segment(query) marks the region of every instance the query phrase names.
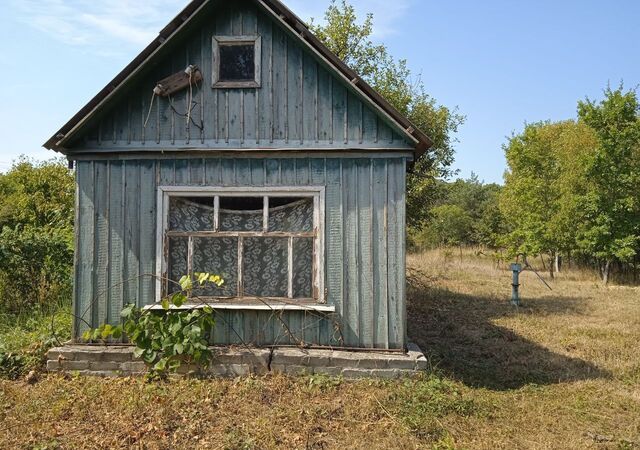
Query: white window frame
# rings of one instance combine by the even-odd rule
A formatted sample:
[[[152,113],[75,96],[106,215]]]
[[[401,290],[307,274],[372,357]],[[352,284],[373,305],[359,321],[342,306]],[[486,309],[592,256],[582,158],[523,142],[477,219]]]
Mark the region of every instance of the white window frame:
[[[212,40],[212,88],[257,88],[261,87],[261,37],[256,35],[245,35],[243,36],[214,36]],[[230,46],[232,45],[254,45],[254,79],[247,81],[220,81],[220,46]]]
[[[258,309],[272,303],[274,307],[282,306],[284,300],[293,306],[299,303],[301,307],[326,304],[324,281],[324,238],[325,192],[324,186],[262,187],[221,187],[199,186],[159,186],[157,194],[156,272],[159,276],[156,280],[156,302],[162,302],[166,284],[162,282],[168,278],[168,239],[167,241],[169,202],[171,197],[214,197],[214,230],[203,232],[170,232],[174,235],[194,235],[214,237],[238,237],[239,256],[242,251],[242,242],[244,238],[259,237],[288,237],[288,297],[281,299],[265,299],[241,296],[226,300],[227,306],[245,304],[249,310],[252,304]],[[314,203],[313,216],[313,231],[303,233],[281,232],[269,232],[267,228],[269,206],[267,201],[263,202],[263,230],[258,232],[235,231],[231,232],[217,230],[219,222],[219,197],[246,197],[248,196],[257,197],[306,197],[313,198]],[[314,242],[312,259],[313,263],[312,276],[312,299],[304,301],[292,298],[292,245],[295,235],[314,238]],[[241,287],[242,258],[238,260],[239,284]],[[189,241],[189,247],[193,246],[192,237]]]

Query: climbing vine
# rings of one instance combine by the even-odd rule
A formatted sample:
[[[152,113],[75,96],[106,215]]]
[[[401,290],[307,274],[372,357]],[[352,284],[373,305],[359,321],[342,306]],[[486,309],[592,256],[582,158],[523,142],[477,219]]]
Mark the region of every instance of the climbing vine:
[[[191,296],[194,286],[202,286],[208,283],[221,287],[224,281],[220,276],[207,273],[194,273],[193,276],[185,275],[179,280],[180,290],[164,298],[161,303],[162,310],[143,309],[129,303],[121,312],[123,323],[119,325],[103,324],[97,328],[86,331],[83,335],[84,341],[104,341],[122,338],[125,334],[129,341],[135,345],[134,356],[142,359],[149,368],[149,377],[153,379],[165,378],[168,374],[176,372],[182,364],[193,365],[203,369],[209,364],[212,356],[208,346],[207,338],[211,333],[215,325],[214,310],[206,304],[184,308]]]

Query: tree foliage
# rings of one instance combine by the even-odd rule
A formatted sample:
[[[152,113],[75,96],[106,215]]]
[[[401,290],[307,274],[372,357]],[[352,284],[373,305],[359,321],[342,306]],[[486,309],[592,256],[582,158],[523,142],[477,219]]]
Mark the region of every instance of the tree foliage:
[[[622,86],[614,90],[607,88],[601,101],[585,100],[578,103],[578,121],[544,122],[526,125],[523,132],[513,136],[505,146],[508,168],[505,177],[505,186],[500,198],[500,206],[511,230],[506,236],[505,242],[512,254],[578,255],[587,260],[592,260],[602,268],[603,281],[607,281],[611,263],[632,263],[637,256],[640,239],[640,130],[639,109],[636,92],[632,90],[624,92]]]
[[[465,119],[458,112],[440,104],[426,92],[424,85],[409,69],[406,60],[393,58],[384,44],[376,44],[371,40],[374,16],[369,13],[361,23],[353,7],[345,0],[339,1],[333,0],[325,14],[324,23],[311,23],[310,27],[324,44],[361,76],[399,111],[407,116],[411,122],[430,137],[434,143],[433,148],[416,161],[407,181],[407,222],[414,227],[420,227],[428,218],[428,212],[435,199],[433,193],[437,179],[451,176],[454,172],[451,166],[454,159],[455,134]]]
[[[579,102],[578,109],[579,119],[593,130],[597,138],[597,143],[586,162],[585,173],[585,191],[581,197],[581,208],[584,212],[579,238],[579,243],[582,250],[603,261],[603,276],[606,280],[610,263],[615,260],[625,262],[632,261],[637,254],[640,241],[640,120],[639,116],[640,108],[635,90],[625,92],[621,86],[614,90],[609,87],[605,90],[605,98],[598,102],[589,99]]]
[[[61,159],[36,163],[22,156],[6,174],[0,174],[0,305],[5,311],[16,312],[35,305],[70,302],[73,255],[74,180],[71,172]]]

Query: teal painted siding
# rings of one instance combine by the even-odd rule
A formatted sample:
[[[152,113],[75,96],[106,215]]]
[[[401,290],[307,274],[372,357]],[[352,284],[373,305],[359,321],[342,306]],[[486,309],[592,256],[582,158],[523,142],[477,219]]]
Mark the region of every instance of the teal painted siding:
[[[412,146],[394,129],[388,125],[387,119],[375,112],[356,95],[352,86],[332,73],[317,57],[251,1],[237,0],[233,2],[210,2],[208,12],[190,24],[178,40],[167,44],[141,72],[131,79],[124,91],[100,108],[101,113],[87,122],[68,146],[70,154],[105,152],[203,149],[397,149],[412,150]],[[212,89],[212,37],[216,35],[246,35],[259,34],[262,39],[261,66],[261,87],[248,89]],[[185,68],[188,64],[196,64],[201,70],[205,79],[193,91],[191,106],[192,121],[188,123],[185,117],[189,104],[189,89],[175,93],[171,99],[156,97],[151,107],[151,93],[158,81]]]
[[[211,341],[220,344],[245,343],[259,345],[304,343],[319,345],[377,348],[401,348],[406,344],[404,275],[405,255],[405,181],[406,159],[402,157],[286,158],[214,158],[121,160],[109,159],[77,162],[78,208],[75,289],[76,337],[89,325],[96,326],[106,321],[117,324],[119,311],[125,303],[150,304],[156,300],[154,279],[156,238],[156,194],[158,185],[259,186],[325,185],[325,282],[328,304],[336,306],[336,314],[324,315],[308,312],[288,312],[282,315],[254,311],[221,313]]]

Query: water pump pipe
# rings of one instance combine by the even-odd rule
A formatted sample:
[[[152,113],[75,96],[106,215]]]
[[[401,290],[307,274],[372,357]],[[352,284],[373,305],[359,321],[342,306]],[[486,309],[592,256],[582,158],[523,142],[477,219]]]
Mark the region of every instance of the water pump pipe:
[[[522,269],[522,265],[517,263],[511,264],[511,269],[513,273],[512,284],[512,291],[511,304],[517,307],[520,306],[519,289],[520,284],[519,281],[519,276]]]

